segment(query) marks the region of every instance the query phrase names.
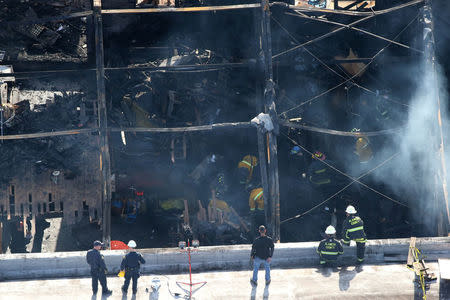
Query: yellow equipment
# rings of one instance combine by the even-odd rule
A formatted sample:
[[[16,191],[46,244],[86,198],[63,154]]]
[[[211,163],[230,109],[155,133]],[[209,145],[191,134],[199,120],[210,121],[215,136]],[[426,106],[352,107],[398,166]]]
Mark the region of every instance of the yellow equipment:
[[[356,153],[358,155],[360,163],[366,163],[372,159],[373,158],[373,154],[372,150],[370,146],[369,139],[366,137],[358,137],[355,143]]]
[[[117,276],[120,277],[124,277],[125,275],[125,270],[120,270],[120,271]]]

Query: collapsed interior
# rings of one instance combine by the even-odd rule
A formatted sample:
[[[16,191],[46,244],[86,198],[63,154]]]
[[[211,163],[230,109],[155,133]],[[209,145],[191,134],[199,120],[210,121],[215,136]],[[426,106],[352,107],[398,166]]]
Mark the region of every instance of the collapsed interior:
[[[111,240],[124,241],[134,239],[140,247],[175,247],[189,225],[201,245],[251,243],[257,226],[263,223],[272,228],[265,218],[262,198],[252,202],[263,187],[260,157],[267,159],[270,150],[259,148],[257,129],[248,122],[264,110],[265,80],[261,64],[261,8],[257,7],[234,10],[193,12],[163,12],[144,14],[106,14],[102,15],[105,76],[104,80],[111,173]],[[281,242],[315,241],[321,238],[325,227],[333,223],[339,231],[348,204],[354,205],[365,222],[368,238],[385,238],[441,235],[445,216],[436,164],[436,117],[428,115],[420,103],[427,104],[430,85],[423,50],[425,46],[420,5],[414,5],[369,19],[355,26],[361,30],[342,30],[325,38],[320,37],[362,17],[351,15],[314,13],[307,15],[278,4],[270,8],[271,50],[277,122],[279,126],[277,146]],[[98,86],[93,15],[39,23],[26,22],[19,26],[16,22],[34,18],[47,18],[91,9],[90,1],[73,1],[69,7],[29,0],[25,2],[1,1],[0,17],[8,24],[0,30],[0,72],[13,75],[0,77],[2,97],[1,136],[25,135],[1,142],[1,217],[3,225],[2,250],[12,252],[43,251],[44,232],[54,218],[61,218],[64,230],[56,233],[55,251],[86,249],[95,238],[101,239],[104,217],[101,131],[96,130],[99,123]],[[437,56],[442,68],[441,76],[444,81],[450,65],[444,54],[449,44],[449,35],[438,30],[435,34]],[[445,8],[433,6],[434,23],[445,22]],[[406,1],[377,1],[376,9],[386,9]],[[64,131],[64,135],[48,135],[29,138],[28,134]],[[241,166],[248,154],[257,160],[249,168]],[[119,2],[106,8],[125,8]],[[213,124],[235,124],[212,128]],[[264,146],[269,138],[263,134]]]

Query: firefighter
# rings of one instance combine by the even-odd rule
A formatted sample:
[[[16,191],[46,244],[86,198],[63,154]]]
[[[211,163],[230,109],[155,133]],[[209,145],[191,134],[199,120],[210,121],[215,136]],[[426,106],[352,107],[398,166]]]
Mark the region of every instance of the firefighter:
[[[364,259],[365,246],[366,240],[366,235],[364,231],[364,224],[361,218],[356,215],[357,211],[351,204],[346,208],[346,212],[347,218],[343,221],[342,236],[343,238],[342,243],[347,246],[350,245],[350,241],[353,240],[356,242],[357,248],[357,263],[359,264],[363,263]]]
[[[338,184],[337,179],[333,171],[324,163],[322,162],[326,160],[326,155],[319,151],[315,151],[312,156],[313,160],[309,167],[308,172],[308,179],[314,189],[322,195],[322,199],[325,199],[330,196],[337,191],[336,187]],[[333,212],[337,204],[333,198],[329,203],[329,207]],[[327,160],[328,164],[330,162]]]
[[[258,159],[254,156],[250,155],[246,155],[238,164],[238,175],[240,184],[242,184],[246,185],[252,182],[257,176],[257,172],[255,168],[258,164]]]
[[[257,227],[257,226],[261,224],[265,224],[264,203],[263,187],[258,187],[254,188],[251,185],[247,187],[250,191],[249,202],[250,213],[252,222],[252,227],[251,232],[252,234],[256,233]]]
[[[339,255],[343,254],[343,249],[342,245],[339,241],[335,239],[336,229],[331,225],[326,228],[325,232],[326,238],[321,241],[317,249],[317,253],[318,253],[320,258],[319,261],[320,265],[325,265],[336,261]]]
[[[137,294],[137,282],[140,275],[140,265],[145,263],[144,259],[140,253],[135,251],[136,243],[134,240],[130,240],[128,244],[129,250],[130,252],[124,256],[121,265],[121,270],[125,270],[125,279],[124,284],[122,287],[122,292],[126,294],[127,292],[131,278],[133,282],[132,288],[133,294]]]
[[[313,155],[312,156],[314,160],[311,164],[309,168],[309,180],[315,187],[319,187],[331,184],[332,181],[329,173],[328,166],[320,162],[321,161],[325,161],[326,157],[325,154],[319,151],[315,151]]]

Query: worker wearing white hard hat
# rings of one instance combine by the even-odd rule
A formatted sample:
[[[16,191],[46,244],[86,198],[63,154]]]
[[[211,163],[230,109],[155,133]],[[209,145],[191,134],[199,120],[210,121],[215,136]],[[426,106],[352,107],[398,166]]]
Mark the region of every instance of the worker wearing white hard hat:
[[[364,229],[364,223],[362,219],[357,215],[357,211],[353,205],[349,205],[346,209],[347,218],[343,221],[342,236],[343,238],[342,243],[345,245],[350,245],[350,241],[353,240],[356,242],[357,248],[357,264],[361,264],[364,260],[365,247],[366,239],[366,235]]]
[[[325,229],[326,238],[320,242],[318,249],[317,247],[317,252],[319,255],[319,263],[324,266],[336,262],[339,255],[343,254],[343,248],[340,242],[335,239],[336,229],[330,225]]]
[[[134,240],[130,240],[127,244],[129,248],[129,252],[123,257],[120,270],[125,271],[125,279],[124,284],[122,287],[122,292],[126,295],[131,278],[133,282],[132,288],[133,294],[137,294],[137,282],[140,275],[140,265],[146,263],[143,257],[140,253],[135,251],[135,248],[138,246]]]
[[[356,214],[357,212],[355,208],[353,207],[355,206],[350,205],[348,207],[347,205],[346,212],[346,213],[351,215],[352,214]]]

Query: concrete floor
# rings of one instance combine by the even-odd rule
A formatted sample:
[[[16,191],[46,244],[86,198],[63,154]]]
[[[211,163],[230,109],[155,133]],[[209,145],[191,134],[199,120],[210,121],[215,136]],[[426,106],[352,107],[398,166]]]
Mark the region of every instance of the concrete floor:
[[[259,271],[259,284],[256,288],[252,288],[249,282],[251,271],[221,272],[209,272],[193,274],[193,282],[206,281],[208,283],[194,294],[194,299],[341,299],[414,299],[414,274],[403,265],[364,265],[359,272],[353,267],[321,270],[312,268],[298,269],[278,269],[272,270],[272,283],[267,288],[264,284],[264,271]],[[58,279],[0,282],[0,299],[62,299],[66,300],[73,299],[102,299],[100,292],[96,297],[92,296],[90,285],[90,278],[71,278],[69,279]],[[108,277],[108,286],[114,293],[106,299],[182,299],[183,296],[171,296],[168,287],[169,282],[171,294],[183,292],[176,284],[176,280],[185,282],[189,280],[188,274],[175,275],[159,276],[161,283],[158,295],[146,292],[155,276],[149,275],[142,276],[139,280],[139,289],[136,297],[132,297],[131,286],[127,296],[123,297],[120,288],[124,279],[116,277]],[[427,299],[439,299],[439,280],[431,284]],[[437,263],[429,263],[432,272],[439,275]]]

